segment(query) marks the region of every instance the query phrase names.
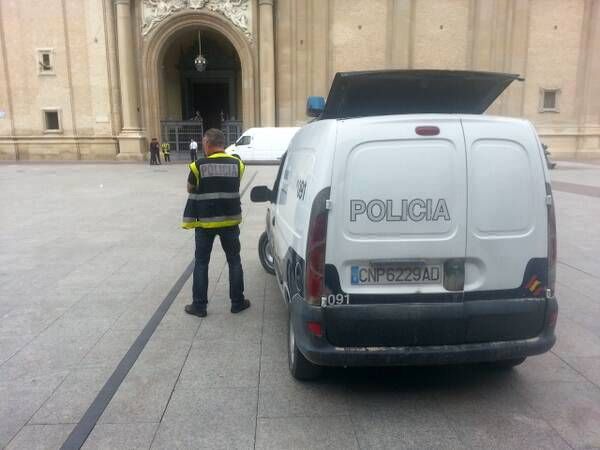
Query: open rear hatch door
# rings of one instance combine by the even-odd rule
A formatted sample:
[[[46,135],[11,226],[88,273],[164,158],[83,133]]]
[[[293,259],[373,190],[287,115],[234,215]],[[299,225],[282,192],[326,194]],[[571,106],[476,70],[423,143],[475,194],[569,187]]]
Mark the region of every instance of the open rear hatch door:
[[[443,113],[482,114],[503,91],[516,79],[520,79],[518,75],[501,73],[468,71],[422,70],[395,70],[336,73],[321,119],[347,118],[398,114]]]

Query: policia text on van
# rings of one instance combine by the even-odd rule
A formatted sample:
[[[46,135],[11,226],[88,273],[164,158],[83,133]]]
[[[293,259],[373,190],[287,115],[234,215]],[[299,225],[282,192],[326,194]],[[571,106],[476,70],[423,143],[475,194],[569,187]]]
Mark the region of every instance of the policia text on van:
[[[237,158],[224,153],[225,138],[222,132],[216,129],[208,129],[205,134],[202,141],[207,157],[191,162],[187,188],[189,196],[185,207],[182,226],[187,229],[195,229],[195,264],[193,276],[193,303],[184,307],[187,313],[203,317],[207,316],[208,266],[214,240],[218,234],[227,259],[229,270],[231,313],[237,313],[249,307],[251,302],[244,298],[243,272],[240,255],[239,226],[241,222],[240,181],[244,171],[244,164]]]
[[[301,129],[293,138],[272,189],[256,186],[251,193],[254,201],[270,201],[266,232],[259,245],[264,268],[275,274],[289,310],[288,357],[291,374],[304,379],[316,376],[321,366],[429,364],[487,361],[509,367],[521,363],[526,357],[549,350],[554,343],[557,302],[554,293],[556,242],[553,199],[543,151],[535,130],[529,121],[480,115],[517,76],[508,74],[443,71],[383,71],[336,74],[327,102],[313,97],[308,102],[309,112],[319,118]]]

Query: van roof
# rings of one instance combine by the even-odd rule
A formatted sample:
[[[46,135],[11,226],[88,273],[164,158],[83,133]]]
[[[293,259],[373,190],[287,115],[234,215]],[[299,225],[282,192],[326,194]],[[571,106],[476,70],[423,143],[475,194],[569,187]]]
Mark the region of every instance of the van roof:
[[[482,114],[505,89],[515,80],[523,81],[517,74],[471,71],[425,70],[381,70],[379,71],[341,72],[336,74],[329,93],[326,104],[320,119],[333,119],[398,114],[445,113]]]

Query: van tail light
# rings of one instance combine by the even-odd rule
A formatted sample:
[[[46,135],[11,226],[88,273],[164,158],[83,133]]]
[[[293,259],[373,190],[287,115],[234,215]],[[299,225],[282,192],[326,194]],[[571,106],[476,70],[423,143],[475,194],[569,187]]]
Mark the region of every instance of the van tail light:
[[[305,281],[306,285],[305,294],[306,301],[310,304],[315,305],[321,305],[321,298],[324,293],[326,240],[328,219],[328,212],[325,204],[329,196],[330,189],[326,188],[319,193],[315,199],[312,208],[307,239],[306,260]]]
[[[322,326],[320,322],[310,321],[308,321],[307,324],[308,331],[313,335],[317,337],[322,337],[323,335],[323,331]]]
[[[557,256],[557,235],[556,228],[555,207],[550,183],[546,183],[547,223],[547,244],[548,262],[547,285],[547,297],[553,297],[555,290]]]

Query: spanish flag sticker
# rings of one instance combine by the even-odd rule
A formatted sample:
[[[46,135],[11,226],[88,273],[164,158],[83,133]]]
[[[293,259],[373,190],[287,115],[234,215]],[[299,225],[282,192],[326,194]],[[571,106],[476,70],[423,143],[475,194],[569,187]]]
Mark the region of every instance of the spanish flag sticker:
[[[544,292],[544,286],[543,286],[541,281],[538,279],[537,275],[533,275],[525,287],[534,295],[532,296],[541,296]]]

